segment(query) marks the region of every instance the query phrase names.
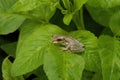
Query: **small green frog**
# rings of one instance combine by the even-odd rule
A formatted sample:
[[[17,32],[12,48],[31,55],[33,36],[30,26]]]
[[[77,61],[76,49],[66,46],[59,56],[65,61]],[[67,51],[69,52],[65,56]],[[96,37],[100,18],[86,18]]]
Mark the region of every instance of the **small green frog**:
[[[57,35],[53,35],[52,42],[55,44],[59,43],[65,47],[62,47],[62,50],[68,50],[72,52],[83,52],[84,50],[84,45],[82,43],[70,36]]]

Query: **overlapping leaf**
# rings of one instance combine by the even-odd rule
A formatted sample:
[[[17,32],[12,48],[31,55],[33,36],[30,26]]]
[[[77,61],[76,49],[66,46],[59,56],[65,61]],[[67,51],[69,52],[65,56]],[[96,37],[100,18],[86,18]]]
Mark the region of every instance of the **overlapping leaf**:
[[[13,32],[19,28],[24,21],[25,19],[26,18],[20,15],[14,14],[4,13],[0,13],[0,34],[7,34]]]
[[[14,14],[4,13],[0,13],[0,34],[7,34],[13,32],[19,28],[24,21],[25,19],[26,18],[20,15]]]
[[[119,35],[120,37],[120,21],[119,23],[120,19],[120,11],[116,13],[111,17],[109,24],[111,29],[114,34],[114,35],[118,36]]]
[[[63,51],[58,48],[54,46],[50,47],[52,48],[49,48],[47,53],[45,53],[44,64],[44,69],[47,75],[49,80],[80,80],[82,76],[82,74],[84,67],[84,61],[82,57],[78,55]]]
[[[120,62],[120,59],[117,59],[118,56],[120,51],[119,46],[120,48],[119,42],[120,44],[120,42],[113,38],[112,37],[103,35],[103,37],[102,35],[99,39],[99,52],[101,60],[101,64],[102,70],[103,80],[119,80],[120,76],[119,78],[119,74],[120,74],[118,66],[117,67],[116,63],[120,64],[117,62]]]
[[[53,0],[55,1],[51,0],[20,0],[17,2],[16,3],[12,8],[14,12],[20,12],[18,13],[22,12],[23,14],[28,16],[28,18],[33,19],[37,19],[39,21],[44,21],[48,22],[50,19],[54,14],[56,10],[56,5],[58,4],[58,0]]]
[[[6,0],[0,0],[0,34],[7,34],[13,32],[17,29],[18,29],[25,19],[26,18],[20,15],[14,14],[13,15],[11,8],[14,4],[15,4],[16,0],[8,0],[10,1]]]
[[[24,80],[23,76],[15,77],[14,78],[11,74],[11,70],[12,64],[8,58],[9,57],[6,57],[3,62],[2,65],[2,70],[3,80]]]
[[[86,31],[82,30],[84,31],[80,31],[72,32],[71,35],[73,36],[85,45],[85,53],[84,51],[83,56],[85,60],[86,65],[85,63],[86,66],[84,67],[88,70],[93,71],[98,71],[99,68],[100,70],[100,61],[99,56],[97,50],[97,37],[95,37],[95,35],[88,31]]]

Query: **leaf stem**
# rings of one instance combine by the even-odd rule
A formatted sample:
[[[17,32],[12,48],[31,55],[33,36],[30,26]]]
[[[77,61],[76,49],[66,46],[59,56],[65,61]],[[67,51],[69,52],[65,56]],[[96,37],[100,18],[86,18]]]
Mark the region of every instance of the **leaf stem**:
[[[82,30],[86,29],[85,28],[83,16],[83,9],[81,7],[81,10],[77,11],[74,16],[73,19],[73,20],[77,27],[77,29]]]
[[[84,21],[83,16],[83,8],[81,8],[80,13],[80,21],[82,29],[85,29]]]

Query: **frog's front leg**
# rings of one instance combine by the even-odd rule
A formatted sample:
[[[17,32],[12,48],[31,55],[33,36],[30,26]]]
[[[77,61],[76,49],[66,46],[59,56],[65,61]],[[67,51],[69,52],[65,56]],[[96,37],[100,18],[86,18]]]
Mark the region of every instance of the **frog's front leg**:
[[[70,46],[71,45],[66,45],[68,46],[62,47],[62,50],[66,51],[69,50]]]

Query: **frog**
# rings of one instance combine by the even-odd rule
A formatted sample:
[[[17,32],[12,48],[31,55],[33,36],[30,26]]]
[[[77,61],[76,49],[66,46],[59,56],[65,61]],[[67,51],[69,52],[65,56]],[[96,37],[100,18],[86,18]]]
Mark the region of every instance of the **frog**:
[[[58,43],[62,45],[64,46],[61,48],[61,49],[65,51],[78,52],[83,52],[84,50],[84,44],[71,36],[67,36],[56,34],[57,35],[53,35],[52,40],[52,41],[54,44],[58,44]]]

